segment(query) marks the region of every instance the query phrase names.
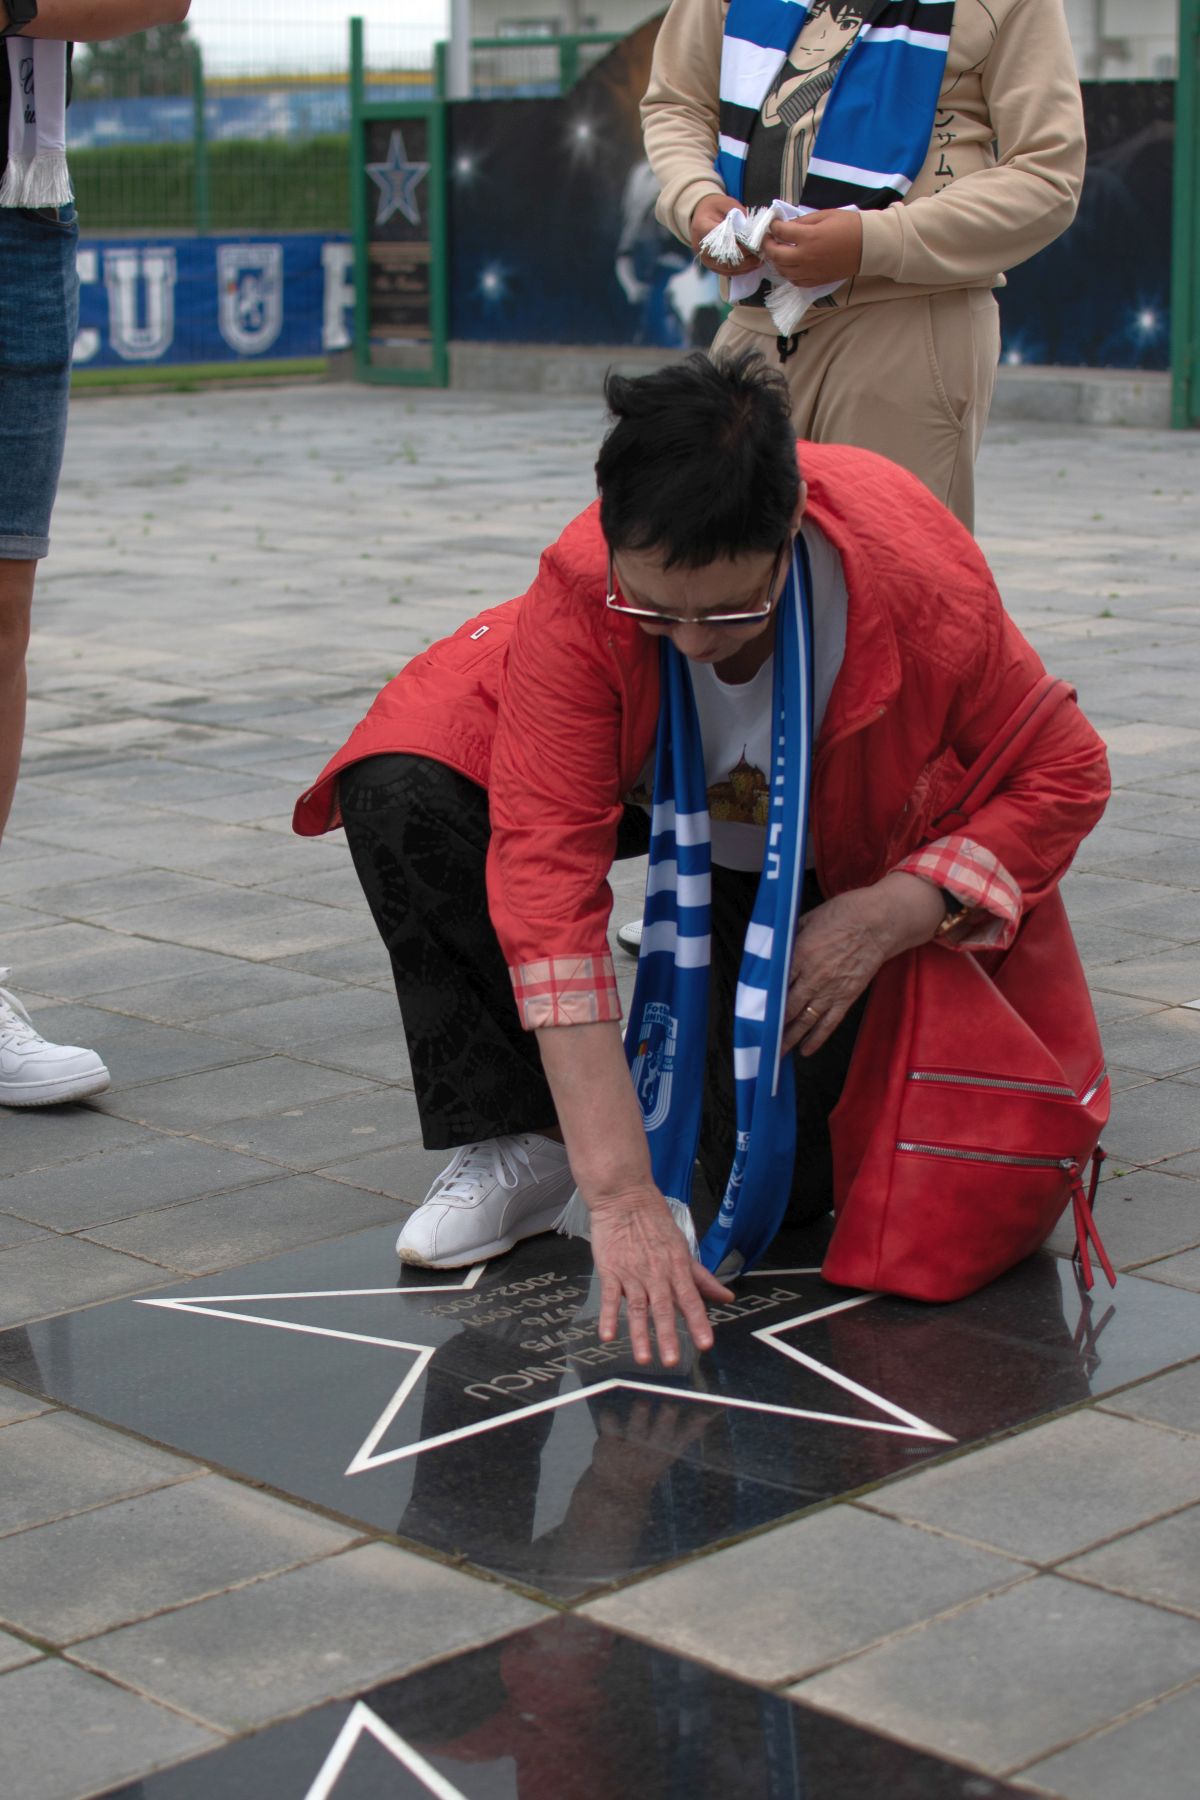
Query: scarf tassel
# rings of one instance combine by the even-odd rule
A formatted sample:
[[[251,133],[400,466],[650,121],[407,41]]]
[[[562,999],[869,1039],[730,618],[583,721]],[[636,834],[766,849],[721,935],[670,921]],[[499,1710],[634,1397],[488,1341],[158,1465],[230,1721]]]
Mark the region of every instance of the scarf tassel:
[[[555,1229],[560,1235],[591,1240],[591,1223],[589,1209],[576,1188],[555,1225]],[[698,1257],[699,1247],[694,1225],[689,1208],[683,1202],[667,1197],[667,1204],[674,1221],[684,1236],[690,1254],[694,1259]]]
[[[74,198],[64,151],[43,151],[33,157],[19,156],[10,158],[0,185],[0,207],[32,209],[69,205]]]

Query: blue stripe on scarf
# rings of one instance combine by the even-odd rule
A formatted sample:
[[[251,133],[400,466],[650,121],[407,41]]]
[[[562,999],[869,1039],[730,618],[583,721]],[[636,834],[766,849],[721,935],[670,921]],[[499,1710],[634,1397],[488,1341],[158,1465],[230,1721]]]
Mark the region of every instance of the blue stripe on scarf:
[[[794,1078],[780,1051],[790,958],[803,880],[812,743],[811,579],[805,547],[798,538],[785,594],[778,609],[774,673],[771,790],[767,850],[741,962],[733,1030],[737,1147],[720,1215],[701,1246],[702,1261],[714,1269],[731,1249],[750,1263],[760,1257],[778,1229],[789,1198],[795,1142]],[[626,1036],[626,1052],[648,1139],[655,1182],[667,1197],[688,1204],[702,1110],[706,1053],[711,919],[711,855],[703,747],[687,662],[665,639],[660,650],[661,698],[654,784],[654,804],[642,950]],[[675,827],[679,814],[692,815],[684,843]]]

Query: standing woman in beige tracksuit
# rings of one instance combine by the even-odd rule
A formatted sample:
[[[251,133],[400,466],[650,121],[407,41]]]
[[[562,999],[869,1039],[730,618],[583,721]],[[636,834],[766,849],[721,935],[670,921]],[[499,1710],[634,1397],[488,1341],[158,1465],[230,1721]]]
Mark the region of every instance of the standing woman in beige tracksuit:
[[[970,529],[974,511],[973,466],[990,405],[999,351],[998,309],[992,292],[1008,269],[1035,254],[1068,227],[1077,206],[1086,155],[1081,96],[1061,0],[956,0],[928,155],[903,200],[878,210],[818,209],[791,223],[775,222],[764,248],[776,270],[801,287],[839,281],[835,291],[809,308],[796,334],[781,338],[760,294],[735,305],[713,345],[720,354],[755,346],[783,364],[798,437],[872,448],[913,471]],[[693,250],[735,204],[715,170],[725,0],[673,0],[659,34],[642,116],[647,156],[662,186],[657,216]],[[831,87],[866,23],[884,33],[902,9],[869,0],[816,0],[795,9],[803,23],[748,133],[742,206],[764,206],[778,198],[797,204]],[[736,273],[756,266],[748,255]]]

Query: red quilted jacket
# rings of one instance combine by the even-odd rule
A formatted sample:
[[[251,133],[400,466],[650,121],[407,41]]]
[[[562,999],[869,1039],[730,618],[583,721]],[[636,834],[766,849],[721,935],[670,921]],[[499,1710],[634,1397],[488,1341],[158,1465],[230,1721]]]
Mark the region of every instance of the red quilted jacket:
[[[408,752],[442,761],[489,789],[493,830],[488,872],[490,913],[507,961],[514,968],[556,957],[606,958],[611,896],[607,882],[621,805],[653,753],[658,711],[657,645],[633,622],[605,609],[606,552],[594,504],[544,554],[528,593],[480,615],[412,661],[388,686],[295,808],[294,829],[311,836],[337,825],[336,775],[356,760],[384,752]],[[957,772],[982,751],[1044,667],[1006,612],[974,539],[915,478],[870,451],[802,442],[798,447],[811,517],[842,554],[849,596],[845,657],[825,715],[816,750],[811,820],[818,880],[826,896],[873,882],[929,837],[926,822]],[[1056,884],[1103,809],[1109,788],[1104,745],[1076,706],[1062,707],[1002,788],[971,820],[970,837],[994,853],[1032,904]]]

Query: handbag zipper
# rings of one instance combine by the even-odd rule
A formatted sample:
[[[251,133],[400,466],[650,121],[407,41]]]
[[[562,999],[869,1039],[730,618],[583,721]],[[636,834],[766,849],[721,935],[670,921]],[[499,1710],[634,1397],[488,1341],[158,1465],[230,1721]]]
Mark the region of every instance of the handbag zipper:
[[[1068,1157],[1042,1157],[1000,1152],[976,1151],[899,1140],[895,1146],[898,1151],[922,1154],[945,1159],[1019,1167],[1044,1168],[1055,1168],[1070,1172],[1078,1168],[1075,1159]]]
[[[1074,1090],[1065,1085],[952,1073],[938,1073],[919,1070],[910,1070],[906,1078],[910,1081],[946,1085],[983,1088],[1039,1094],[1070,1099],[1076,1099]]]

